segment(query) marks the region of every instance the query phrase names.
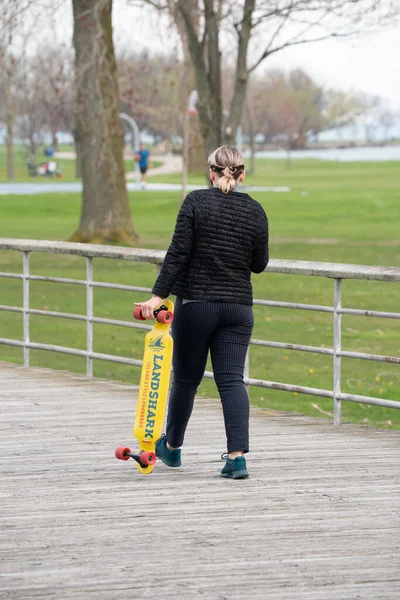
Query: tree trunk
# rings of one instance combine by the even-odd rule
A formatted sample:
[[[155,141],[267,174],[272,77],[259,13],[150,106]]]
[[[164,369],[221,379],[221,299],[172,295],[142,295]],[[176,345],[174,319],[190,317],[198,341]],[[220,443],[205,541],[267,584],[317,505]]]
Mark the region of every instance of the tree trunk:
[[[81,217],[79,228],[71,237],[71,241],[98,243],[115,240],[132,246],[138,239],[133,227],[126,188],[123,155],[123,136],[119,113],[119,93],[112,34],[112,0],[72,0],[74,20],[75,71],[77,90],[77,104],[76,127],[77,147],[81,160],[83,187],[83,199]]]
[[[174,6],[182,19],[187,37],[188,47],[196,78],[196,86],[199,96],[197,107],[200,119],[200,126],[204,144],[205,158],[224,142],[234,146],[236,142],[237,129],[240,125],[246,95],[248,79],[247,58],[248,47],[252,28],[252,19],[256,4],[256,0],[245,0],[243,11],[243,17],[238,35],[239,38],[235,85],[230,114],[224,127],[221,88],[221,53],[219,49],[219,34],[223,3],[220,1],[217,5],[211,0],[204,0],[204,26],[205,30],[203,39],[199,40],[198,34],[191,18],[190,6],[187,0],[178,0]],[[208,169],[206,169],[206,177],[208,180]]]
[[[307,134],[305,131],[299,130],[297,138],[293,139],[292,144],[292,149],[294,150],[303,149],[306,147],[307,143]]]
[[[6,119],[7,141],[7,176],[8,180],[15,180],[15,164],[14,141],[14,125],[15,123],[14,106],[12,95],[12,77],[10,72],[7,72],[6,81]]]
[[[238,31],[239,40],[238,41],[238,50],[236,64],[236,71],[234,91],[231,104],[230,113],[226,123],[224,134],[224,142],[228,145],[235,145],[237,130],[241,123],[242,116],[247,92],[248,78],[247,57],[252,27],[252,19],[256,4],[256,0],[245,0],[245,4],[243,10],[243,17],[240,31]]]
[[[76,130],[75,130],[73,135],[74,139],[75,155],[76,155],[75,164],[75,176],[78,180],[82,178],[82,157],[78,138]]]
[[[188,173],[189,151],[189,114],[186,112],[184,116],[183,133],[182,161],[182,190],[181,201],[183,202],[185,198],[186,194]]]
[[[255,174],[255,146],[254,135],[250,135],[249,139],[250,159],[250,164],[248,172],[251,176]]]
[[[193,64],[191,60],[188,44],[188,38],[185,23],[181,13],[178,7],[174,5],[170,7],[181,39],[184,57],[183,72],[183,86],[184,90],[183,109],[186,112],[188,99],[191,92],[195,87],[195,74]],[[189,115],[185,125],[188,125],[188,131],[185,130],[189,138],[188,151],[188,160],[187,167],[189,173],[196,173],[204,170],[204,162],[205,150],[200,128],[200,124],[198,115]],[[198,0],[185,0],[186,9],[189,13],[192,21],[194,30],[198,36],[200,13]]]
[[[55,152],[57,152],[59,147],[57,134],[57,130],[55,127],[52,132],[52,147],[53,147]]]
[[[287,137],[287,144],[286,151],[287,149],[286,162],[286,167],[289,171],[291,168],[291,155],[293,143],[293,141],[290,136],[289,134]]]
[[[189,115],[189,146],[188,169],[189,173],[199,173],[204,171],[205,152],[203,139],[201,133],[199,119],[198,115]]]
[[[35,141],[33,137],[32,136],[29,140],[29,157],[32,162],[36,163],[36,158],[37,146]]]
[[[200,128],[204,144],[204,154],[205,158],[222,143],[222,107],[220,85],[216,83],[220,75],[219,71],[220,55],[218,44],[218,36],[214,30],[209,43],[208,54],[210,58],[212,46],[213,57],[209,66],[206,62],[204,43],[199,41],[196,29],[192,21],[190,8],[184,0],[179,0],[176,6],[183,23],[187,38],[188,48],[193,65],[196,79],[196,86],[199,96],[197,105],[200,121]],[[210,6],[206,24],[207,28],[215,28],[218,24],[211,13],[213,12]],[[215,87],[211,85],[214,81]],[[213,70],[211,74],[211,65]]]

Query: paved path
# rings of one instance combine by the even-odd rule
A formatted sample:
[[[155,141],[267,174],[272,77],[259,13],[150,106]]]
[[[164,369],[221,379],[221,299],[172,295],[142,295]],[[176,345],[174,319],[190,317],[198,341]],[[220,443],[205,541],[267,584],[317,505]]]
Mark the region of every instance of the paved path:
[[[132,461],[122,462],[113,458],[116,445],[132,444],[131,429],[134,413],[136,387],[99,381],[90,383],[77,376],[42,370],[29,371],[0,362],[0,505],[0,599],[153,600],[157,598],[168,600],[394,600],[400,599],[400,523],[399,486],[400,432],[379,431],[356,426],[333,427],[330,423],[282,413],[251,412],[252,452],[247,460],[251,478],[235,482],[219,478],[224,436],[219,402],[198,399],[187,436],[181,469],[171,470],[158,462],[151,476],[139,475]]]
[[[156,156],[151,155],[151,161],[162,162],[162,165],[157,167],[151,168],[147,171],[147,176],[159,175],[163,175],[182,171],[182,157],[179,155],[168,155]],[[126,180],[135,179],[136,176],[134,171],[132,172],[126,172]],[[131,156],[124,158],[132,158]]]
[[[12,183],[6,183],[0,184],[0,195],[27,195],[49,193],[78,193],[82,191],[82,186],[81,182],[64,182],[42,181],[44,182]],[[128,191],[144,191],[151,192],[174,191],[181,191],[182,187],[181,184],[155,183],[147,183],[145,191],[141,189],[140,185],[128,182],[127,187]],[[290,192],[290,187],[242,186],[240,191],[257,192]],[[206,185],[188,185],[186,190],[201,189],[205,189]]]
[[[163,163],[159,166],[154,168],[150,168],[147,173],[149,176],[156,175],[167,174],[182,171],[182,156],[169,154],[157,155],[151,154],[151,161]],[[64,152],[59,152],[55,153],[55,159],[73,160],[77,157],[74,151],[66,151]],[[133,152],[126,153],[125,151],[124,156],[124,160],[131,160],[134,165]],[[135,179],[135,172],[134,171],[126,173],[126,179]]]
[[[82,192],[82,182],[62,182],[55,180],[35,180],[35,181],[23,183],[0,183],[0,195],[28,195],[48,193],[78,193]],[[128,191],[145,191],[151,192],[174,191],[182,191],[182,184],[155,183],[147,182],[145,190],[142,189],[141,185],[130,181],[135,178],[135,172],[128,172],[126,175]],[[180,156],[155,156],[151,159],[164,162],[161,166],[149,170],[147,174],[150,176],[155,175],[164,175],[181,171],[182,167],[182,160]],[[283,186],[279,187],[269,186],[242,186],[240,191],[257,192],[289,192],[291,187]],[[70,159],[75,157],[74,152],[61,152],[56,154],[56,158]],[[187,185],[187,190],[200,189],[206,189],[206,185]]]

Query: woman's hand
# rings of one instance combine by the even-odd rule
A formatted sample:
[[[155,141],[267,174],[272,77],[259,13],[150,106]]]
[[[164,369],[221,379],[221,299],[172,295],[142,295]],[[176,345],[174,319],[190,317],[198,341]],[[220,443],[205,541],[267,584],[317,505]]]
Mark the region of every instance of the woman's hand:
[[[135,303],[135,306],[141,309],[142,313],[142,316],[146,319],[154,318],[154,311],[161,303],[163,299],[158,296],[154,295],[151,299],[145,302],[139,303]]]

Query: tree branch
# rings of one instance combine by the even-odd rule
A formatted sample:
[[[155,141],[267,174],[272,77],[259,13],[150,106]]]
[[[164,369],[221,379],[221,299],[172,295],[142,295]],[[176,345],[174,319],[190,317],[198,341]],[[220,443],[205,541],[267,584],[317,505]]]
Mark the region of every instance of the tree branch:
[[[143,4],[146,4],[153,7],[159,11],[164,11],[170,9],[169,4],[168,2],[164,3],[161,2],[156,0],[127,0],[127,4],[130,6],[135,7],[142,8]]]
[[[194,65],[195,69],[199,69],[205,73],[206,71],[206,66],[204,60],[202,43],[198,41],[198,36],[191,17],[190,11],[188,11],[187,3],[183,0],[178,0],[176,7],[182,17],[185,26],[190,54]]]
[[[290,14],[286,14],[282,19],[275,32],[272,36],[266,49],[265,52],[268,52],[276,39],[285,25],[288,19],[289,15]]]
[[[346,37],[353,34],[347,33],[342,34],[333,32],[319,37],[318,38],[292,41],[287,42],[270,50],[265,50],[258,60],[249,68],[248,73],[252,73],[266,58],[275,53],[286,48],[298,45],[309,43],[313,43],[333,38]]]

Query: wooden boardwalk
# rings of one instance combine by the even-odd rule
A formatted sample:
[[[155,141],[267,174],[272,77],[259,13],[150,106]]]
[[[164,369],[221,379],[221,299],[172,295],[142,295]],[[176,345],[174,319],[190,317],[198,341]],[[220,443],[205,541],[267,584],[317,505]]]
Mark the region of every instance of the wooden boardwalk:
[[[0,466],[0,599],[22,599],[171,600],[398,600],[400,596],[400,432],[379,431],[357,426],[333,427],[329,422],[254,409],[251,423],[253,452],[248,456],[249,480],[229,481],[219,477],[224,438],[220,402],[198,399],[187,436],[181,469],[171,470],[158,462],[151,476],[139,475],[133,461],[125,462],[114,459],[115,446],[123,444],[134,446],[131,430],[134,414],[136,388],[102,381],[90,382],[70,374],[21,368],[0,363]]]

